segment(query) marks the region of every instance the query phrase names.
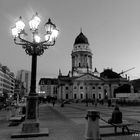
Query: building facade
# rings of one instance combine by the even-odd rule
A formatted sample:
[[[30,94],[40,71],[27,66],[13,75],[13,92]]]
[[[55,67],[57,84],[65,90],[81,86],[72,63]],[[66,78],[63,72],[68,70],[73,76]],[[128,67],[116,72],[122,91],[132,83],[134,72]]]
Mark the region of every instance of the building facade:
[[[120,86],[124,84],[128,84],[130,83],[128,79],[122,77],[111,69],[106,69],[101,73],[98,72],[96,67],[93,72],[92,59],[92,55],[93,55],[91,50],[89,44],[87,37],[81,32],[80,33],[76,38],[73,47],[71,55],[72,63],[72,67],[71,71],[69,71],[68,75],[62,75],[61,71],[59,72],[58,81],[58,98],[61,99],[93,99],[98,98],[96,99],[112,98],[116,97],[114,90]]]
[[[10,96],[11,94],[11,97],[14,93],[15,81],[14,73],[10,71],[10,69],[6,66],[2,66],[0,63],[0,96],[4,96],[2,95],[7,94]]]
[[[129,79],[121,77],[121,75],[115,72],[111,69],[104,69],[104,71],[100,73],[98,72],[97,68],[93,68],[92,63],[93,65],[92,58],[93,55],[87,38],[81,31],[79,35],[76,38],[74,42],[72,51],[71,56],[72,67],[70,71],[69,71],[67,75],[63,75],[60,69],[59,71],[57,87],[57,98],[60,99],[96,99],[112,98],[116,97],[115,89],[124,84],[130,84]],[[52,92],[47,92],[49,89],[47,82],[47,78],[45,78],[40,80],[40,89],[46,91],[46,93],[50,94]],[[43,88],[45,89],[41,89],[41,88]]]
[[[22,82],[23,82],[23,84],[25,88],[25,94],[29,94],[30,90],[31,74],[31,72],[26,70],[19,70],[17,73],[16,79]]]
[[[39,82],[39,88],[40,86],[39,93],[44,95],[41,95],[45,97],[49,96],[53,97],[57,97],[57,91],[58,83],[58,79],[54,78],[41,78]]]

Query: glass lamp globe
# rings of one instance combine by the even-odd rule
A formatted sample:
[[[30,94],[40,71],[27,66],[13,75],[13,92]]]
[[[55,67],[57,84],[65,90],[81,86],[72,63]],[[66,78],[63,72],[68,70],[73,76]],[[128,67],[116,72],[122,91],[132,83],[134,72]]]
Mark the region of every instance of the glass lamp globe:
[[[12,30],[12,34],[14,37],[18,37],[18,31],[16,27],[15,27],[10,30]]]
[[[34,38],[36,43],[39,43],[41,39],[39,35],[35,35]]]
[[[34,31],[36,31],[37,30],[39,25],[41,21],[37,14],[37,12],[35,16],[33,16],[33,17],[29,22],[30,29]]]
[[[52,32],[51,36],[56,39],[58,35],[59,32],[58,31],[55,27],[52,31]]]
[[[50,40],[50,34],[46,34],[45,36],[45,40],[48,41]]]
[[[16,23],[16,27],[19,33],[24,30],[25,25],[23,21],[22,22],[22,17],[20,16],[18,21]]]
[[[47,34],[51,34],[53,29],[55,25],[52,23],[50,18],[49,18],[47,23],[45,25],[45,29]]]

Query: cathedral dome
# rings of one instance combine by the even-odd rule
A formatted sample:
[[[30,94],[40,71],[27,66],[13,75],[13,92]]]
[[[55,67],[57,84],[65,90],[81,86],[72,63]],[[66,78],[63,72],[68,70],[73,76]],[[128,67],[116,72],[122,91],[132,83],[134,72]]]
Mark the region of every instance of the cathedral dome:
[[[81,32],[76,38],[74,44],[74,45],[79,44],[89,44],[88,41],[87,37]]]

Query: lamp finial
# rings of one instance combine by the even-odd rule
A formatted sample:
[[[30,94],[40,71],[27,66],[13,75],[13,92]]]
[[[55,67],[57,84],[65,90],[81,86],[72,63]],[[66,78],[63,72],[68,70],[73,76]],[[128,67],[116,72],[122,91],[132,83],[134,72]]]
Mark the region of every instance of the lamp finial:
[[[82,28],[81,26],[80,31],[82,34]]]

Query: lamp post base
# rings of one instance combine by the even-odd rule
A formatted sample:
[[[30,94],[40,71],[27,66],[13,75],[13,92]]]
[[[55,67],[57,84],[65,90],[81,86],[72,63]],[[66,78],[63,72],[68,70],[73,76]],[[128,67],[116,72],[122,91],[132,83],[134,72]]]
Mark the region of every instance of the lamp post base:
[[[39,132],[29,133],[31,132],[28,133],[18,132],[14,134],[11,135],[11,138],[23,138],[36,137],[40,137],[49,136],[49,132],[48,128],[43,128],[42,130],[41,128]]]
[[[29,96],[27,96],[26,113],[26,118],[24,124],[23,122],[22,131],[24,133],[38,133],[40,131],[39,128],[40,124],[39,126],[38,116],[39,116],[38,98],[37,94],[32,94]]]
[[[39,122],[34,121],[36,122],[30,121],[25,121],[23,124],[22,128],[22,132],[25,133],[36,133],[40,132],[39,126]]]
[[[33,97],[33,95],[31,96],[29,96],[27,97],[26,116],[25,122],[23,122],[22,128],[21,132],[17,132],[17,133],[11,135],[11,138],[21,138],[34,137],[38,137],[47,136],[49,135],[49,131],[48,128],[46,128],[40,129],[40,124],[38,118],[38,97],[35,93]]]

